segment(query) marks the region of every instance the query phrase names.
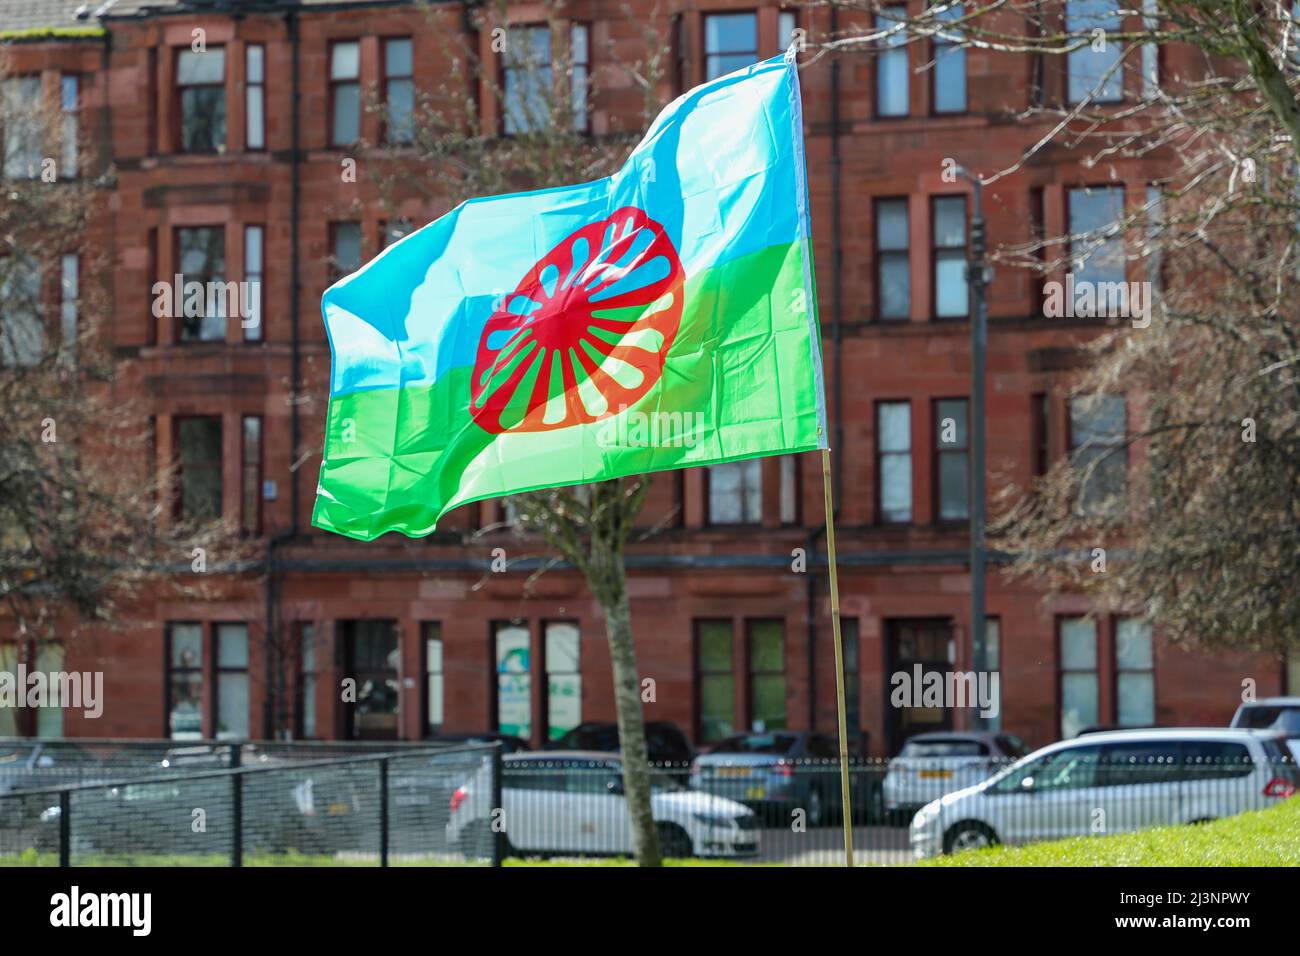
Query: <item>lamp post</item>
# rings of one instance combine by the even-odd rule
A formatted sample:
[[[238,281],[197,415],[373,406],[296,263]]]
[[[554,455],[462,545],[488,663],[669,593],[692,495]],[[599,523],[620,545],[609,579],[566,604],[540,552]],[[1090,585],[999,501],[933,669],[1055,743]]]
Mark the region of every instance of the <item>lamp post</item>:
[[[982,183],[979,176],[960,166],[955,171],[973,185],[973,199],[967,279],[970,292],[971,412],[968,424],[971,450],[969,479],[970,491],[969,541],[971,668],[978,673],[985,671],[987,661],[986,630],[986,559],[985,542],[986,520],[986,445],[985,410],[987,335],[986,287],[990,279],[986,258],[987,239],[982,204]],[[973,727],[984,726],[984,719],[976,709],[970,718]]]

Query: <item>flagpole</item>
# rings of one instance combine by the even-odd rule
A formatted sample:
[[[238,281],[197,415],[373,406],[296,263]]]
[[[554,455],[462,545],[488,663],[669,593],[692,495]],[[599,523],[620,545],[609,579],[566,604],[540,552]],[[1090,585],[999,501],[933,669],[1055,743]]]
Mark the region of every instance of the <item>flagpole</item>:
[[[843,654],[833,516],[834,515],[831,478],[830,448],[822,448],[822,467],[824,490],[827,551],[829,571],[832,625],[834,645],[838,722],[843,831],[846,866],[854,867],[852,827],[853,823],[848,766],[848,742]]]

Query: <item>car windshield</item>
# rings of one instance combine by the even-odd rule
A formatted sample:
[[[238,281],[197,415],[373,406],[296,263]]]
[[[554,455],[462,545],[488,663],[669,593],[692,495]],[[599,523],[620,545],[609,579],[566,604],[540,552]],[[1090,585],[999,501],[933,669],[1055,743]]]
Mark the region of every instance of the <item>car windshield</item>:
[[[920,758],[967,757],[987,755],[988,751],[987,745],[975,740],[957,739],[931,739],[922,741],[911,740],[906,743],[900,755],[904,758]]]
[[[721,742],[710,751],[717,754],[748,753],[782,755],[787,754],[793,747],[796,739],[793,735],[771,734],[759,735],[755,734],[730,738]]]

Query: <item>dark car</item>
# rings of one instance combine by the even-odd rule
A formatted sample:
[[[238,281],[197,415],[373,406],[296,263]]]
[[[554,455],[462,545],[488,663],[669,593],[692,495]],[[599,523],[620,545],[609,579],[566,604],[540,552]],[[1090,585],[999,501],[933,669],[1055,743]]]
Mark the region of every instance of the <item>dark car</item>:
[[[675,725],[669,722],[652,721],[645,724],[647,755],[650,762],[660,767],[678,769],[684,774],[694,756],[694,751],[685,734]],[[616,752],[620,750],[618,729],[616,723],[586,722],[579,725],[548,745],[547,749],[608,752]]]
[[[715,744],[695,759],[689,777],[690,787],[741,802],[758,811],[766,826],[789,826],[793,810],[803,810],[807,826],[825,825],[841,812],[842,796],[838,745],[832,736],[795,730],[733,735]],[[849,753],[850,797],[857,818],[876,818],[881,814],[879,773],[873,773],[861,756]]]

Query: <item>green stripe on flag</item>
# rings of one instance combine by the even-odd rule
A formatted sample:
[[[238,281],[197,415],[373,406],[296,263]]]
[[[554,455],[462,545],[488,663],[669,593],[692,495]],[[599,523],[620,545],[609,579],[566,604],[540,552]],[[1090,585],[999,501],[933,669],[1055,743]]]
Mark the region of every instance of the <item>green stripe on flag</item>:
[[[818,396],[807,389],[814,373],[801,243],[794,242],[743,256],[690,276],[685,283],[683,315],[659,383],[627,414],[552,431],[489,433],[474,423],[468,411],[471,368],[453,368],[432,384],[332,396],[328,413],[326,447],[313,523],[321,528],[366,541],[392,529],[417,537],[431,532],[440,516],[460,504],[491,497],[632,474],[725,462],[769,454],[812,450],[825,444],[818,432]]]

